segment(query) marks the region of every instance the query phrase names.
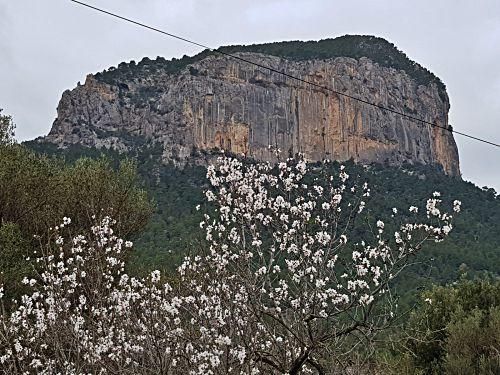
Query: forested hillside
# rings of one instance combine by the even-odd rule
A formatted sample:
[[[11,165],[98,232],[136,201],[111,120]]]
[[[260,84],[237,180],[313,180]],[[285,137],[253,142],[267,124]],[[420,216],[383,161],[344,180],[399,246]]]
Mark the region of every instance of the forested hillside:
[[[431,245],[432,249],[421,253],[415,261],[420,262],[400,282],[405,293],[430,282],[443,283],[453,281],[463,272],[471,276],[486,274],[497,276],[500,269],[500,199],[494,189],[477,187],[472,183],[449,177],[429,167],[409,165],[401,168],[384,167],[375,165],[363,166],[347,161],[346,168],[351,178],[361,183],[368,182],[372,195],[367,201],[367,210],[369,217],[391,223],[392,208],[404,211],[411,205],[424,202],[435,191],[440,192],[444,201],[449,203],[456,199],[463,202],[463,211],[456,217],[453,230],[446,242]],[[139,175],[145,188],[155,201],[156,209],[152,219],[145,231],[136,238],[134,266],[148,270],[159,267],[168,270],[174,269],[185,254],[197,241],[203,233],[198,226],[201,216],[194,207],[203,203],[203,192],[208,186],[205,167],[189,166],[181,169],[159,163],[161,148],[150,147],[130,156],[137,157]],[[83,155],[100,156],[102,151],[75,147],[60,151],[50,144],[28,143],[36,152],[63,155],[69,163]],[[360,224],[356,230],[357,240],[362,240],[368,232],[368,225]],[[116,162],[128,156],[107,151],[105,155]],[[339,163],[333,163],[331,168],[338,169]]]

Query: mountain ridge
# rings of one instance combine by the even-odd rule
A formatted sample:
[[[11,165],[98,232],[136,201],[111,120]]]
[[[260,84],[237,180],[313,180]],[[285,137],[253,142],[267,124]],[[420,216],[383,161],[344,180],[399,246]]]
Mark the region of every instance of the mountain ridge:
[[[403,70],[420,84],[434,83],[439,87],[440,93],[446,94],[446,86],[439,78],[423,66],[412,60],[392,43],[382,38],[369,35],[345,35],[339,37],[305,41],[298,40],[262,43],[247,45],[232,45],[222,46],[212,51],[206,50],[192,56],[184,55],[181,59],[174,58],[167,60],[158,56],[156,60],[145,57],[137,64],[133,61],[120,63],[117,68],[112,67],[102,72],[96,73],[96,79],[112,84],[115,77],[114,72],[124,71],[134,66],[141,67],[150,64],[155,64],[174,74],[187,66],[219,52],[230,54],[238,52],[254,52],[299,61],[309,59],[328,59],[338,57],[349,57],[357,59],[365,57],[383,66],[399,70]]]

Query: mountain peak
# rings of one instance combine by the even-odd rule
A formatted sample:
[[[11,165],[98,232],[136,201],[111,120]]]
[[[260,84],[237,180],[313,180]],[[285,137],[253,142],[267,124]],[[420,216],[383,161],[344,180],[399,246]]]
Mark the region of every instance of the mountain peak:
[[[378,163],[396,165],[415,163],[436,165],[449,175],[459,175],[458,153],[452,134],[447,131],[449,103],[444,86],[432,73],[409,59],[391,43],[377,37],[349,35],[333,39],[305,42],[297,41],[222,47],[217,51],[204,51],[197,55],[168,61],[160,57],[155,60],[145,58],[140,62],[121,63],[118,67],[89,77],[84,85],[64,93],[58,108],[58,116],[47,139],[62,146],[74,143],[125,150],[134,146],[138,138],[163,145],[163,160],[183,164],[206,151],[219,149],[263,160],[275,160],[269,145],[282,149],[286,154],[302,153],[311,161],[327,159],[346,160],[351,158],[361,163]],[[277,73],[279,70],[350,96],[420,118],[440,126],[434,127],[415,123],[397,115],[318,87],[313,87]],[[236,54],[260,65],[272,68],[274,72],[231,58],[229,54]]]

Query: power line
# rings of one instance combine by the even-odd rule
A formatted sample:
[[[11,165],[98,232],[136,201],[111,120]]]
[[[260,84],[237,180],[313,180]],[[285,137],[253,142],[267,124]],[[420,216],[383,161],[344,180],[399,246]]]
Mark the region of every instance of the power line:
[[[204,48],[212,52],[218,53],[235,59],[284,76],[291,79],[325,90],[329,91],[336,94],[377,108],[386,111],[402,116],[415,123],[420,124],[425,124],[436,128],[440,128],[456,134],[500,148],[499,144],[477,137],[443,126],[407,114],[399,111],[382,106],[354,96],[337,91],[329,87],[291,75],[287,73],[262,64],[257,63],[231,53],[225,52],[165,31],[114,13],[105,10],[77,0],[69,0],[72,2],[99,12],[113,17],[159,33],[185,42],[196,46]]]

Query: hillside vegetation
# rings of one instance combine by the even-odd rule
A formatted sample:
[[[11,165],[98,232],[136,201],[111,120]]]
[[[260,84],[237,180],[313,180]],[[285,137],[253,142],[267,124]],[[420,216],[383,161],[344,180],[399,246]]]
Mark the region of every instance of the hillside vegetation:
[[[346,35],[337,38],[314,41],[291,41],[249,45],[242,45],[224,46],[212,51],[206,50],[194,56],[184,56],[180,59],[167,60],[162,57],[152,60],[146,57],[138,63],[134,61],[127,63],[123,62],[116,67],[112,67],[105,71],[96,74],[96,78],[103,82],[116,85],[123,81],[146,76],[158,70],[167,73],[174,74],[190,65],[211,55],[217,55],[218,51],[231,54],[239,52],[253,52],[271,55],[293,60],[324,59],[330,59],[338,57],[349,57],[357,59],[366,57],[382,66],[399,70],[403,70],[419,84],[423,85],[436,84],[442,97],[446,98],[446,87],[440,79],[427,69],[409,58],[405,53],[401,51],[393,44],[380,37],[357,35]]]
[[[415,261],[419,263],[400,281],[403,294],[407,295],[425,283],[435,282],[444,283],[455,280],[460,274],[467,273],[471,276],[485,274],[497,276],[500,269],[500,199],[494,189],[477,187],[472,183],[449,177],[430,167],[420,166],[409,166],[398,168],[373,165],[364,167],[348,161],[346,165],[350,178],[362,183],[367,182],[371,189],[371,196],[367,202],[368,216],[374,219],[382,219],[390,224],[393,207],[405,212],[410,205],[423,202],[435,191],[441,192],[444,202],[449,203],[456,199],[463,201],[463,211],[456,217],[453,230],[447,241],[432,245],[432,253],[424,250]],[[205,167],[191,166],[181,169],[158,163],[162,148],[150,146],[133,155],[138,161],[138,172],[146,189],[156,203],[156,209],[145,231],[136,238],[135,265],[140,269],[148,270],[159,267],[166,270],[172,270],[203,233],[198,227],[201,216],[194,207],[203,203],[203,192],[208,186]],[[73,147],[62,151],[49,144],[29,143],[30,147],[40,153],[63,154],[68,162],[73,162],[83,155],[95,157],[101,155],[101,150]],[[359,237],[355,240],[362,240],[369,229],[366,223],[361,223],[354,233]],[[113,152],[105,152],[115,162],[126,157]],[[338,168],[340,163],[333,163],[332,168]]]

